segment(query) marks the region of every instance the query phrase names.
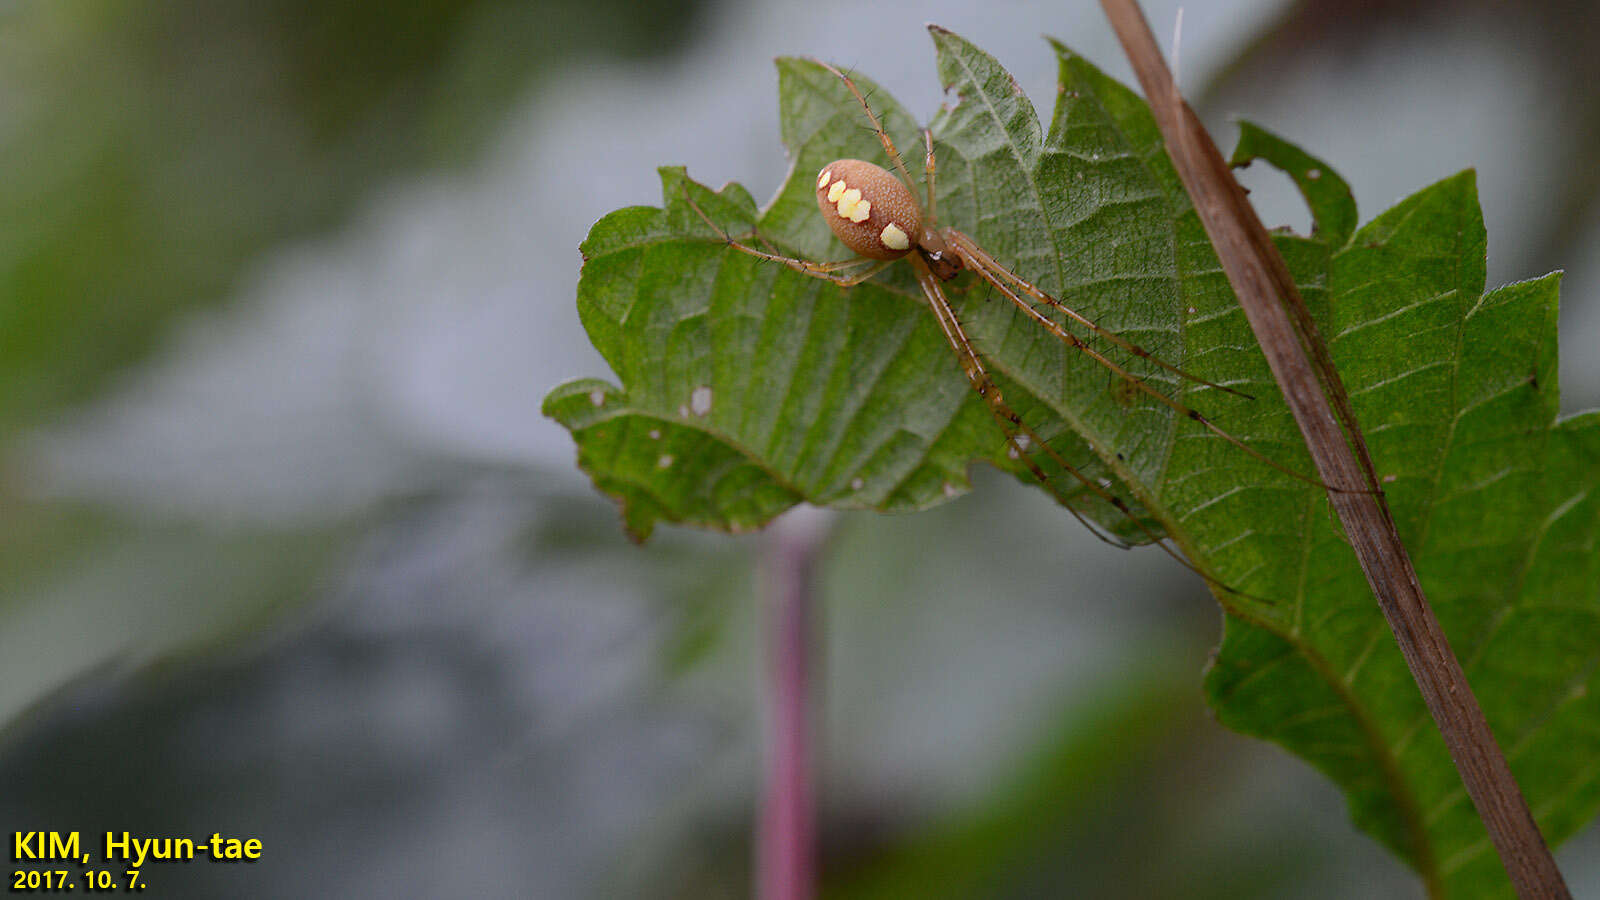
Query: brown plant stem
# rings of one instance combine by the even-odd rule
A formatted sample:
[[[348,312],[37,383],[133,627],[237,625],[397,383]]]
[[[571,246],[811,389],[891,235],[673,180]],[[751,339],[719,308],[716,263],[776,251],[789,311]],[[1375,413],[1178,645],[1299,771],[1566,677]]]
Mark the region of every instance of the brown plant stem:
[[[1521,899],[1570,900],[1569,892],[1441,628],[1426,601],[1379,486],[1363,438],[1338,375],[1285,264],[1212,139],[1181,96],[1136,0],[1102,0],[1102,5],[1140,81],[1174,163],[1325,482],[1335,487],[1328,496],[1466,787]]]

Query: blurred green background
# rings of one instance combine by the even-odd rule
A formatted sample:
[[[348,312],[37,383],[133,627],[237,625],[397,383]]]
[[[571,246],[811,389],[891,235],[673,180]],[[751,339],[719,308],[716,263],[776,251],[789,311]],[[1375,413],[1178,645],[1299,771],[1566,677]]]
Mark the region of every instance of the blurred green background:
[[[659,202],[655,165],[683,163],[708,184],[735,180],[768,197],[783,177],[772,56],[809,53],[864,71],[926,118],[941,101],[923,21],[938,21],[998,56],[1047,115],[1054,79],[1051,33],[1126,80],[1128,71],[1096,5],[1013,2],[900,4],[453,0],[315,3],[310,0],[8,0],[0,8],[0,811],[6,829],[259,836],[267,850],[257,865],[154,865],[145,880],[164,896],[744,897],[759,759],[759,568],[769,539],[666,531],[642,549],[625,542],[613,508],[574,470],[568,437],[537,414],[543,392],[566,376],[607,374],[575,320],[576,246],[592,222],[617,206]],[[1198,679],[1221,619],[1199,582],[1155,554],[1110,551],[1019,484],[981,472],[974,494],[918,517],[837,517],[825,566],[822,836],[826,894],[837,897],[1419,897],[1406,870],[1348,826],[1341,796],[1299,761],[1216,727],[1201,705]],[[1576,0],[1524,4],[1227,0],[1185,12],[1179,76],[1226,147],[1235,115],[1256,119],[1331,161],[1354,186],[1365,217],[1459,168],[1476,165],[1489,228],[1491,285],[1564,267],[1562,377],[1568,411],[1600,403],[1600,96],[1599,11]],[[1577,896],[1600,894],[1600,838],[1592,827],[1559,854]],[[1268,223],[1309,221],[1287,183],[1257,168],[1244,173]],[[1158,34],[1171,34],[1176,3],[1146,4]]]

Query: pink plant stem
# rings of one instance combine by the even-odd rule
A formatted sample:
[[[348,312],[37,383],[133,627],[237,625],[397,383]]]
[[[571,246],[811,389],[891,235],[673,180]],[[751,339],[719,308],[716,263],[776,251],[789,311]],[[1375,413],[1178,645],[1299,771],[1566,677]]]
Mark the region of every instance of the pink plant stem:
[[[757,897],[761,900],[812,900],[816,879],[814,782],[812,760],[812,692],[811,649],[814,608],[814,572],[831,517],[809,508],[793,512],[774,526],[768,576],[768,652],[765,706],[767,710],[766,772],[757,850]]]

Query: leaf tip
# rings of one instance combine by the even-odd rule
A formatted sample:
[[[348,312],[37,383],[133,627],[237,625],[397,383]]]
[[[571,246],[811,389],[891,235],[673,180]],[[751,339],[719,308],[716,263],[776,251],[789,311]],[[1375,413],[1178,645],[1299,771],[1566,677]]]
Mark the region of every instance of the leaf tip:
[[[780,55],[773,58],[774,65],[778,72],[780,80],[780,92],[783,76],[798,72],[809,59],[804,57],[785,55]]]
[[[646,543],[653,532],[653,523],[643,523],[636,525],[628,520],[627,513],[623,513],[623,526],[624,534],[631,543],[637,546],[641,546]]]
[[[1062,41],[1054,36],[1048,35],[1042,35],[1058,56],[1058,61],[1062,63],[1078,58],[1078,54]]]
[[[941,56],[955,49],[971,47],[970,43],[949,29],[929,22],[927,28]]]

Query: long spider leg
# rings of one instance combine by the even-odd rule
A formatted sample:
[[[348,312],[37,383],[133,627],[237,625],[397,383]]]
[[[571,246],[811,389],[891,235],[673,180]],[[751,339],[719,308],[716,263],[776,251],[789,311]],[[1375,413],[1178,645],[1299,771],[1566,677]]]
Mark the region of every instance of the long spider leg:
[[[877,116],[871,108],[866,99],[850,77],[832,65],[819,59],[811,58],[810,60],[840,78],[862,107],[882,145],[907,187],[911,189],[913,184],[903,159]]]
[[[1215,424],[1198,411],[1155,390],[1144,380],[1109,359],[1020,297],[983,264],[983,258],[972,254],[968,245],[958,240],[950,243],[965,263],[1027,315],[1059,339],[1088,356],[1121,378],[1127,383],[1183,416],[1194,421],[1266,465],[1298,480],[1332,491],[1348,492],[1344,489],[1329,485],[1317,478],[1297,471],[1274,460]]]
[[[762,259],[781,263],[800,273],[832,282],[841,287],[850,287],[863,283],[884,270],[892,261],[876,261],[867,259],[849,260],[832,263],[817,263],[763,252],[731,240],[728,246],[745,253]],[[842,267],[869,264],[862,271],[849,275],[838,274],[836,270]]]
[[[1092,493],[1124,514],[1156,547],[1216,588],[1229,594],[1271,604],[1275,601],[1246,593],[1219,580],[1192,563],[1143,522],[1121,499],[1070,464],[1029,426],[1005,403],[997,386],[985,368],[943,292],[942,284],[920,257],[911,257],[917,279],[929,301],[947,341],[955,351],[970,382],[1005,431],[1010,448],[1028,468],[1031,474],[1100,539],[1115,546],[1127,546],[1103,535],[1072,507],[1067,497],[1020,444],[1017,434],[1026,435],[1032,445],[1040,447],[1054,462]]]
[[[972,349],[958,321],[941,293],[938,300],[929,299],[948,342],[955,348],[964,371],[1006,436],[1009,453],[1029,470],[1035,480],[1047,489],[1068,512],[1098,540],[1119,549],[1132,549],[1133,545],[1109,533],[1074,507],[1070,499],[1045,472],[1023,445],[1020,436],[1023,425],[1019,417],[1003,404],[998,389],[984,367],[981,360]],[[934,278],[935,287],[924,287],[925,292],[943,290]],[[1031,431],[1028,438],[1031,443],[1042,443]],[[1080,479],[1084,479],[1072,466],[1066,465]]]
[[[683,197],[691,208],[717,235],[726,245],[746,254],[762,259],[783,264],[796,271],[832,282],[842,287],[853,286],[867,280],[881,271],[892,261],[876,261],[860,257],[852,259],[823,263],[809,261],[767,252],[744,244],[735,239],[717,224],[688,194],[686,189]],[[837,274],[838,270],[862,265],[868,266],[862,272],[847,276]]]
[[[1003,266],[966,235],[954,229],[946,229],[942,236],[951,244],[959,246],[989,269],[1014,284],[1024,293],[1060,312],[1093,332],[1137,357],[1147,360],[1190,381],[1250,399],[1256,399],[1249,394],[1199,377],[1161,359],[1149,351],[1102,327]]]
[[[926,201],[924,209],[924,227],[931,229],[936,221],[936,190],[935,186],[936,166],[935,154],[931,130],[923,128],[923,136],[926,149],[925,164],[925,179]]]
[[[682,197],[686,203],[727,244],[739,244],[740,242],[734,239],[709,216],[693,199],[689,192],[687,181],[681,185]],[[752,225],[749,235],[774,257],[781,257],[776,246],[762,235],[757,227]],[[835,270],[858,264],[862,260],[856,259],[849,259],[830,263],[818,263],[813,265]]]

